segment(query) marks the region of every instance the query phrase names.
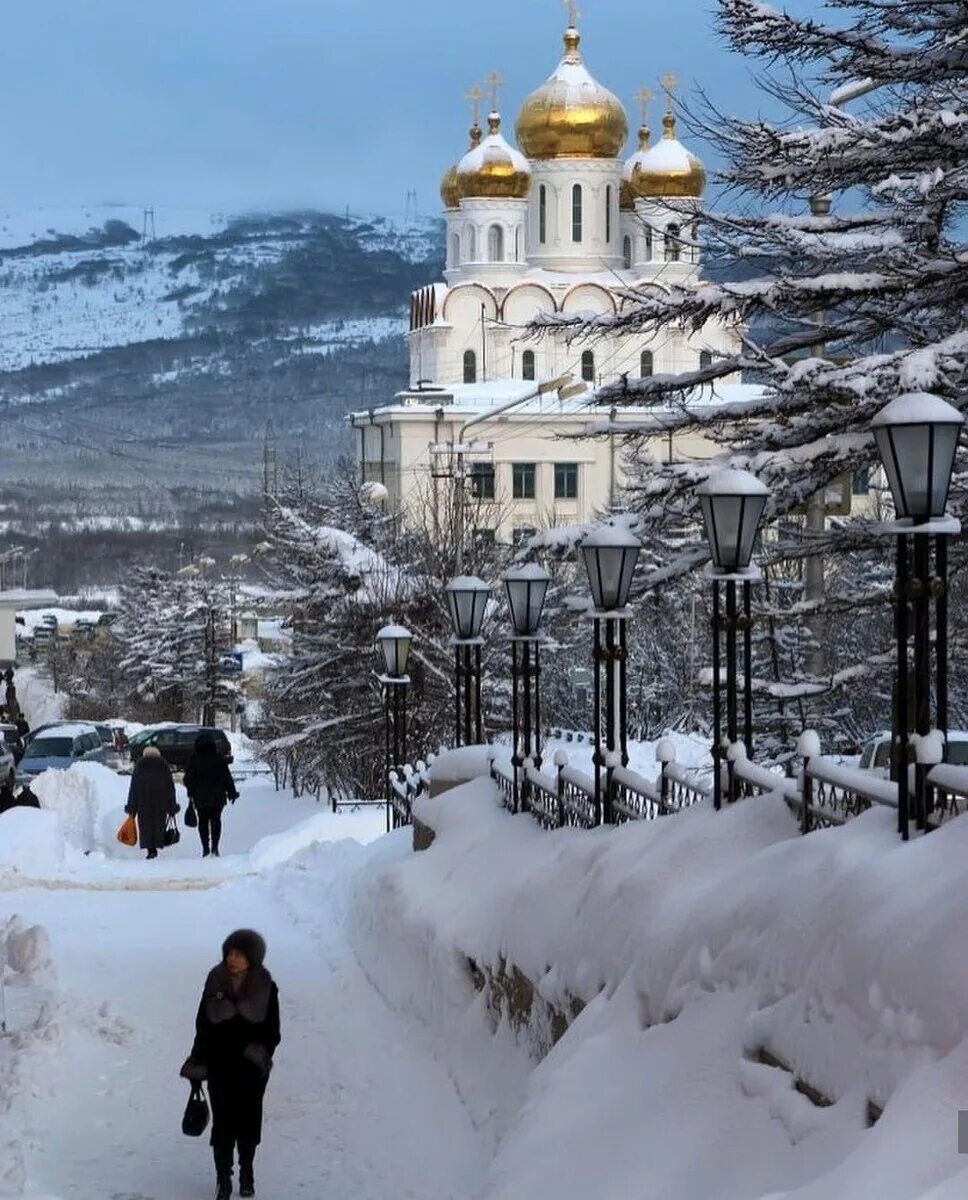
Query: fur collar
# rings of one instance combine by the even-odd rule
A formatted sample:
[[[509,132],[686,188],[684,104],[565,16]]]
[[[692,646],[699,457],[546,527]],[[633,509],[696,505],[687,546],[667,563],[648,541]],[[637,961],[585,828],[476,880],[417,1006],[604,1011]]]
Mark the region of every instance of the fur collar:
[[[266,1020],[273,986],[272,977],[263,966],[251,966],[237,994],[233,989],[231,976],[225,964],[221,963],[210,972],[205,984],[205,1005],[207,1018],[213,1024],[219,1024],[239,1016],[254,1024],[260,1024]]]

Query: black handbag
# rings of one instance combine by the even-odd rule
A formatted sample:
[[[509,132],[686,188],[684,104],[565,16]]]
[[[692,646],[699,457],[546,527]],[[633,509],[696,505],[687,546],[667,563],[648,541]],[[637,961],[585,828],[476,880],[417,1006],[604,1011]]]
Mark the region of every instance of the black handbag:
[[[190,1137],[200,1137],[205,1131],[209,1122],[209,1107],[204,1095],[201,1082],[193,1082],[189,1099],[187,1103],[182,1122],[182,1133]]]
[[[189,802],[185,812],[184,823],[188,828],[196,828],[198,824],[198,816],[193,802]]]
[[[164,846],[169,847],[177,844],[180,840],[180,832],[174,818],[170,816],[168,820],[164,834]]]

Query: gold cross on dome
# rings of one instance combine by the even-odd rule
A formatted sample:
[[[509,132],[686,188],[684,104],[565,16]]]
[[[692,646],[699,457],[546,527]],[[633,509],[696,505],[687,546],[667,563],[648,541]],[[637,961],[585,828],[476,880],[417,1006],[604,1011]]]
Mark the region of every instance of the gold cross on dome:
[[[654,97],[654,93],[645,85],[636,94],[634,98],[641,103],[641,122],[642,126],[647,126],[648,122],[648,106],[650,102]]]
[[[576,0],[562,0],[568,12],[569,16],[569,28],[576,28],[581,15]]]
[[[472,119],[472,123],[475,127],[479,125],[480,109],[480,102],[484,98],[484,94],[479,86],[475,84],[466,94],[465,99],[471,104]]]
[[[671,114],[674,109],[674,92],[680,81],[672,72],[666,72],[660,79],[660,83],[666,95],[666,113]]]
[[[491,111],[497,112],[499,108],[499,91],[505,80],[498,72],[494,71],[488,76],[487,83],[490,90],[491,104]]]

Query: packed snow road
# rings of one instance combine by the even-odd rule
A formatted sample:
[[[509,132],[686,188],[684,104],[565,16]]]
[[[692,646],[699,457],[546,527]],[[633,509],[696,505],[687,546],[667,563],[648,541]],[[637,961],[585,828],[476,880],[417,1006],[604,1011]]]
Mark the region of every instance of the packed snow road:
[[[74,880],[72,893],[32,886],[2,894],[2,915],[45,927],[51,939],[56,1017],[20,1074],[31,1082],[9,1100],[10,1111],[22,1110],[22,1154],[29,1195],[55,1200],[168,1200],[212,1196],[215,1179],[206,1138],[194,1141],[181,1135],[180,1120],[188,1089],[177,1072],[191,1045],[195,1011],[206,972],[217,961],[222,938],[236,926],[254,926],[268,939],[268,965],[281,989],[283,1039],[267,1094],[264,1141],[256,1164],[257,1194],[265,1200],[304,1196],[337,1200],[470,1200],[486,1171],[486,1151],[450,1079],[403,1017],[389,1010],[363,973],[344,930],[345,895],[354,871],[368,852],[356,841],[335,841],[289,863],[256,870],[248,846],[217,864],[228,876],[220,884],[208,862],[101,864],[97,880]],[[295,820],[304,815],[298,802],[269,794],[262,802],[290,806]],[[112,869],[123,870],[123,890],[102,890]],[[341,837],[340,817],[332,817],[331,837]],[[383,814],[365,818],[376,834]]]

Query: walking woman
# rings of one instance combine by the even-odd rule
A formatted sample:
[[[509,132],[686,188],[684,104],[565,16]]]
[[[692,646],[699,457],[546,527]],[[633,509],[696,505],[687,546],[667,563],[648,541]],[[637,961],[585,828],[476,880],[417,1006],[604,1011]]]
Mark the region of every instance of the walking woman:
[[[174,817],[179,810],[171,771],[157,747],[148,745],[133,772],[125,812],[136,817],[141,848],[146,850],[148,859],[157,858],[158,850],[165,846],[165,832],[170,818]]]
[[[220,753],[213,737],[209,734],[202,733],[196,740],[193,754],[186,769],[184,780],[190,803],[194,805],[198,818],[198,829],[203,857],[210,855],[219,856],[222,813],[227,802],[237,800],[238,794],[229,767]]]
[[[222,946],[222,961],[208,974],[197,1016],[195,1041],[190,1056],[182,1068],[182,1076],[192,1080],[207,1079],[212,1113],[211,1141],[217,1177],[216,1200],[229,1200],[232,1194],[232,1177],[236,1146],[238,1151],[240,1197],[254,1197],[254,1156],[261,1139],[264,1094],[272,1064],[272,1056],[280,1040],[278,988],[264,965],[266,944],[256,931],[241,929],[229,935]]]

